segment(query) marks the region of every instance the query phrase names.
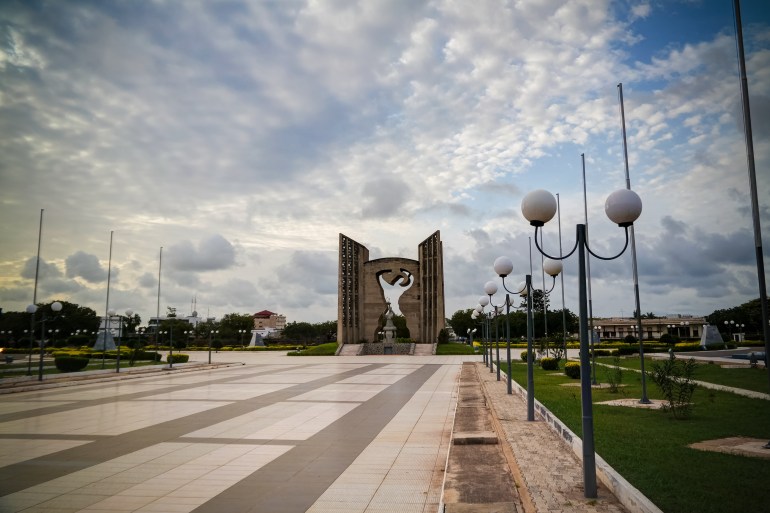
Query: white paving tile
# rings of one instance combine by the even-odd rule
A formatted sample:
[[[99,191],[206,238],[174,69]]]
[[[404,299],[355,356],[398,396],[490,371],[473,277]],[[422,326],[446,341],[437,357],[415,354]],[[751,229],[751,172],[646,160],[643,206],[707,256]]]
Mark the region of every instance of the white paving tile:
[[[0,439],[0,467],[9,465],[43,456],[89,443],[89,441],[77,440],[57,440],[25,439]]]
[[[59,434],[114,435],[124,433],[159,423],[183,417],[227,404],[229,402],[199,401],[123,401],[78,408],[71,410],[10,421],[0,424],[0,433],[11,434],[15,433],[34,434]]]
[[[338,403],[328,402],[320,403],[298,402],[293,401],[276,403],[223,422],[186,434],[185,437],[222,438],[280,440],[303,440],[309,438],[357,407],[359,403]]]
[[[209,384],[145,397],[139,400],[219,400],[234,401],[248,399],[277,391],[291,386],[291,384],[284,383],[284,384],[275,383],[259,385],[237,384]]]
[[[151,511],[142,509],[155,504],[159,505],[178,504],[186,507],[173,510],[187,512],[220,493],[292,448],[288,445],[255,445],[193,444],[172,442],[154,445],[144,449],[0,498],[0,511],[11,513],[34,507],[46,512],[61,509],[68,504],[78,504],[77,508],[70,511]],[[138,483],[134,479],[122,480],[121,476],[127,473],[144,476]],[[200,500],[184,500],[183,497],[196,497]]]

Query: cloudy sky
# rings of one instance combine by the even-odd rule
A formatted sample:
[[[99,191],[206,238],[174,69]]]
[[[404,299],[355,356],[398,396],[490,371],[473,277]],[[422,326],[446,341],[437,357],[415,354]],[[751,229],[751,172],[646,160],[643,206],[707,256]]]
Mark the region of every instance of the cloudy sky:
[[[563,247],[571,248],[584,213],[581,154],[585,154],[588,217],[592,249],[607,256],[622,248],[622,231],[605,219],[604,198],[625,183],[617,83],[623,83],[632,186],[644,200],[644,211],[636,226],[642,312],[702,315],[758,297],[732,0],[527,0],[91,1],[9,1],[0,2],[0,308],[19,311],[32,301],[40,212],[44,209],[38,302],[61,298],[105,312],[110,235],[113,231],[110,308],[133,309],[145,319],[155,314],[160,250],[162,246],[161,312],[169,305],[189,314],[193,296],[203,316],[271,310],[294,320],[317,322],[336,319],[338,233],[369,246],[372,258],[394,256],[417,259],[417,245],[437,229],[443,239],[447,314],[475,305],[499,255],[513,258],[515,284],[529,271],[529,238],[534,232],[519,213],[522,196],[542,187],[560,195]],[[770,13],[765,0],[742,1],[756,163],[765,247],[770,243]],[[613,262],[592,261],[593,306],[596,316],[630,316],[635,306],[629,254]],[[576,261],[573,257],[565,266],[566,306],[577,313]],[[545,247],[558,252],[558,230],[555,222],[546,225]],[[539,283],[540,259],[533,248],[533,269]]]

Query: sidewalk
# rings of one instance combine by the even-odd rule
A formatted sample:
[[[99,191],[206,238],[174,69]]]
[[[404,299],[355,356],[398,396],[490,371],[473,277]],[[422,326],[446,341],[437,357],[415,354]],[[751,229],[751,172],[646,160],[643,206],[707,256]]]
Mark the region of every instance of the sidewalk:
[[[513,396],[507,394],[505,376],[498,383],[496,373],[492,373],[481,363],[474,363],[498,433],[503,433],[513,459],[512,469],[525,511],[554,512],[610,512],[619,513],[628,511],[609,490],[599,482],[598,499],[586,499],[583,495],[582,463],[574,454],[542,420],[531,422],[526,420],[526,399],[514,392]]]

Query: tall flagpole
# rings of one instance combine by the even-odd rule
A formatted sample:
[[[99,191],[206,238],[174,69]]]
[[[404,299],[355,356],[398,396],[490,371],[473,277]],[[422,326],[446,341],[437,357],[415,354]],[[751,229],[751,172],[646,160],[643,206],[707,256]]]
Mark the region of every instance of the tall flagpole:
[[[109,251],[108,270],[107,285],[106,302],[104,322],[103,344],[102,351],[102,369],[104,369],[106,361],[107,341],[108,324],[109,324],[111,320],[109,314],[109,300],[111,276],[111,264],[113,240],[113,230],[110,233],[110,244]]]
[[[36,264],[35,276],[33,292],[33,300],[32,304],[35,308],[37,304],[37,290],[39,274],[41,245],[42,235],[43,218],[44,208],[40,212],[39,231]],[[31,311],[30,340],[28,358],[28,368],[27,375],[31,376],[32,347],[35,336],[35,311]],[[41,345],[42,343],[42,336],[41,338]]]
[[[160,314],[159,316],[160,308],[161,282],[162,258],[162,251],[163,247],[160,247],[159,258],[158,285],[157,299],[156,314],[156,323],[155,340],[157,351],[160,347],[159,341],[160,319]]]
[[[747,156],[752,212],[759,289],[766,360],[766,365],[770,356],[770,322],[768,312],[768,304],[760,223],[756,175],[754,159],[753,141],[750,112],[749,96],[746,70],[739,0],[734,0],[734,12],[735,16],[737,48],[740,68],[741,94],[743,111],[743,119]],[[763,448],[770,449],[770,440]],[[767,376],[770,380],[770,372]]]
[[[564,272],[560,272],[561,286],[562,312],[563,327],[562,332],[564,357],[566,363],[567,360],[566,326],[566,310],[565,303],[564,280]],[[556,193],[557,202],[557,206],[559,237],[559,254],[560,258],[563,257],[562,243],[561,224],[560,199],[559,193]]]
[[[588,312],[588,325],[590,337],[592,358],[592,384],[597,385],[596,374],[595,347],[593,322],[592,303],[591,278],[590,263],[590,253],[586,257],[586,269]],[[585,158],[583,153],[581,153],[582,171],[584,199],[584,206],[585,228],[586,239],[588,239],[587,197],[585,171]]]
[[[642,379],[642,396],[639,403],[644,404],[650,404],[651,401],[647,397],[643,339],[644,335],[642,326],[639,287],[636,246],[635,243],[635,231],[632,224],[629,228],[632,263],[637,329],[639,338],[640,358],[640,367]],[[622,87],[622,83],[618,83],[620,109],[622,129],[622,136],[625,168],[626,188],[631,189],[628,157],[627,144]]]

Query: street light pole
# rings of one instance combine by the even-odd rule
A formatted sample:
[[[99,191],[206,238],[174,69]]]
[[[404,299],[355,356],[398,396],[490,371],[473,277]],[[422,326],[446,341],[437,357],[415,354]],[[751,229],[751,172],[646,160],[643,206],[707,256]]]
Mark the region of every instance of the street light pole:
[[[591,251],[588,243],[586,225],[581,223],[576,226],[576,246],[564,256],[555,257],[547,254],[540,246],[537,237],[539,229],[555,216],[557,206],[555,197],[547,191],[540,189],[529,193],[523,198],[521,206],[523,215],[535,229],[535,243],[538,250],[549,258],[556,260],[564,260],[577,251],[579,278],[579,296],[581,385],[583,470],[584,486],[584,497],[589,498],[597,498],[596,470],[594,441],[591,379],[590,375],[591,371],[589,352],[589,331],[587,281],[587,259],[586,252],[601,260],[613,260],[621,256],[629,246],[629,228],[641,213],[642,203],[638,195],[629,189],[623,189],[613,192],[605,201],[605,212],[610,219],[624,229],[626,239],[623,249],[614,257],[602,257]]]

